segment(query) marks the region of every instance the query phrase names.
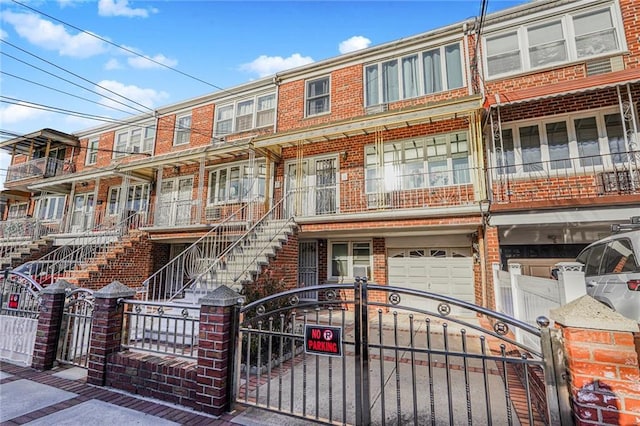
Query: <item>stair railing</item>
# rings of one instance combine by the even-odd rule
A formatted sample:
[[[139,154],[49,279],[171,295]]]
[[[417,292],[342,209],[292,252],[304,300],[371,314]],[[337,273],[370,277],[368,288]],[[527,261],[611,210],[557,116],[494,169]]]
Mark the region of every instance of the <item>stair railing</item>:
[[[40,220],[33,218],[22,218],[18,219],[12,219],[5,221],[0,221],[0,251],[0,265],[10,266],[14,256],[18,256],[22,253],[29,250],[35,242],[45,236],[51,231],[51,227],[41,223]]]
[[[100,254],[106,252],[113,243],[128,234],[130,230],[139,228],[140,213],[136,212],[119,222],[109,225],[102,224],[99,228],[84,233],[36,260],[25,263],[25,270],[31,271],[32,276],[40,282],[51,283],[62,277],[69,276],[72,270],[85,269],[90,262]]]
[[[255,273],[260,267],[256,261],[271,247],[293,220],[292,216],[287,216],[287,203],[290,195],[287,194],[280,200],[242,235],[234,241],[227,239],[230,243],[215,257],[201,259],[208,264],[201,273],[188,281],[175,293],[169,298],[169,302],[182,295],[185,290],[191,289],[195,292],[206,292],[214,289],[223,284],[238,290],[244,279],[249,280],[253,279],[250,268],[255,267]]]
[[[145,301],[166,298],[172,299],[183,292],[186,282],[191,282],[192,278],[198,276],[206,267],[206,260],[217,257],[226,247],[233,236],[244,234],[249,225],[249,203],[244,205],[218,223],[214,227],[157,271],[143,282],[138,297]]]

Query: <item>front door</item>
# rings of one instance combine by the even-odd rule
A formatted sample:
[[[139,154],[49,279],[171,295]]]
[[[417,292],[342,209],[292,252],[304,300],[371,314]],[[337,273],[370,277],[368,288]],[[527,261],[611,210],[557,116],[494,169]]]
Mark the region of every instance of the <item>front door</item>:
[[[337,158],[324,158],[322,159],[311,159],[289,164],[287,168],[287,191],[292,192],[287,206],[292,215],[299,216],[310,216],[337,213]]]
[[[157,223],[161,226],[165,226],[186,225],[191,223],[191,208],[193,203],[192,199],[193,177],[182,177],[174,179],[162,181],[160,199],[158,206]]]
[[[94,193],[88,193],[86,194],[75,194],[74,199],[71,226],[71,232],[82,232],[91,229],[93,225],[94,199]]]
[[[298,287],[306,287],[318,285],[317,241],[304,241],[299,243],[298,283]],[[312,300],[317,300],[317,292],[306,292],[301,295],[302,298]]]

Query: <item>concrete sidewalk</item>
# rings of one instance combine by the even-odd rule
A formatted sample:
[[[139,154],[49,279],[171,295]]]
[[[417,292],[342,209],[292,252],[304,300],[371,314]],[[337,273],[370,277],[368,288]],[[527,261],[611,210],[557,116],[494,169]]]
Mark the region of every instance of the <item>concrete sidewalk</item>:
[[[161,426],[180,425],[208,425],[283,426],[300,424],[300,420],[253,408],[241,408],[234,412],[218,417],[212,416],[183,407],[133,395],[108,388],[93,386],[86,383],[86,373],[83,369],[63,366],[44,372],[0,361],[0,425],[4,426],[25,424],[32,425],[92,425],[125,425],[129,424]]]

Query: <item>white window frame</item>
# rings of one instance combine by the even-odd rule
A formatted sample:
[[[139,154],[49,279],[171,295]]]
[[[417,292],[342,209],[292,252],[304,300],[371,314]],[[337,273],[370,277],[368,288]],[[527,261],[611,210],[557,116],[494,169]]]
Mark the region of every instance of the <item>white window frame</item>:
[[[266,162],[256,161],[254,165],[258,174],[253,176],[246,174],[251,172],[249,163],[245,162],[229,164],[223,167],[218,167],[209,171],[209,176],[207,194],[207,206],[234,204],[253,200],[255,201],[264,200],[267,194],[266,183]],[[236,188],[234,195],[230,194],[235,180],[231,175],[234,170],[238,170]],[[244,186],[248,184],[250,187],[250,192],[244,190]],[[220,191],[224,187],[224,197],[220,197]],[[224,186],[220,180],[221,175],[224,175]],[[265,173],[260,175],[261,171]]]
[[[147,122],[115,133],[113,158],[120,158],[132,153],[152,153],[155,139],[156,130],[155,123],[151,122]],[[121,137],[124,142],[121,145]]]
[[[373,249],[373,242],[369,239],[341,240],[330,240],[327,242],[328,250],[327,256],[328,262],[327,269],[327,276],[329,280],[354,280],[354,249],[357,244],[368,245],[369,252],[367,269],[368,267],[368,278],[372,280],[374,262]],[[345,275],[334,275],[333,267],[334,257],[334,244],[347,244],[347,270]]]
[[[385,142],[382,154],[375,152],[375,145],[366,145],[364,149],[365,193],[369,194],[394,191],[406,191],[420,189],[465,185],[471,184],[472,155],[470,149],[469,133],[465,130],[408,139]],[[466,158],[467,165],[462,174],[455,176],[454,160],[459,158]],[[443,161],[447,162],[445,170],[439,171],[430,171],[430,167]],[[412,150],[419,151],[419,155],[408,157],[408,153]],[[431,144],[436,140],[444,140],[444,144]],[[376,164],[369,161],[376,158]],[[384,176],[377,176],[381,170]],[[461,149],[466,146],[466,150]]]
[[[21,202],[19,203],[13,203],[9,205],[8,214],[7,219],[18,219],[27,217],[28,207],[28,202]]]
[[[310,79],[305,81],[304,92],[304,109],[305,117],[313,117],[323,115],[330,114],[331,110],[331,75],[326,75],[321,77]],[[320,95],[316,95],[312,97],[309,96],[309,92],[310,84],[318,82],[323,80],[327,80],[328,84],[328,88],[327,92]],[[310,101],[319,100],[317,99],[327,98],[327,109],[323,111],[317,112],[310,112]]]
[[[61,219],[64,213],[64,209],[66,200],[66,195],[45,195],[47,196],[42,196],[36,199],[35,215],[39,220],[48,221],[56,221]],[[51,206],[53,202],[53,210],[52,212]],[[53,212],[53,215],[49,213]]]
[[[257,129],[271,127],[275,126],[275,121],[277,106],[277,98],[275,92],[269,92],[255,95],[251,97],[247,97],[239,98],[231,102],[219,104],[215,108],[214,137],[220,137],[235,133],[248,131],[253,129]],[[238,112],[239,105],[247,102],[252,102],[252,112],[248,114],[244,114],[245,117],[251,116],[251,123],[248,128],[238,129],[238,118],[241,117]],[[259,125],[259,116],[267,111],[272,111],[272,119],[270,123]],[[259,109],[261,100],[266,98],[273,98],[272,102],[273,108]],[[230,122],[229,131],[219,131],[218,128],[221,122]],[[221,119],[221,112],[231,111],[229,118]]]
[[[128,186],[129,190],[125,203],[126,211],[132,211],[143,212],[147,210],[150,200],[150,186],[147,182],[142,184],[133,184]],[[107,199],[107,205],[106,210],[108,215],[117,215],[121,213],[120,201],[121,193],[121,186],[114,186],[109,188]],[[133,209],[132,206],[134,200],[130,197],[132,193],[131,190],[134,189],[133,195],[136,188],[141,190],[142,197],[140,198],[141,202],[137,209]],[[114,199],[113,203],[110,201]]]
[[[511,130],[513,136],[514,154],[514,164],[510,164],[508,170],[500,173],[518,177],[537,177],[542,173],[551,175],[558,174],[564,175],[568,172],[577,173],[587,170],[592,170],[596,172],[610,170],[615,167],[612,158],[605,120],[605,116],[619,114],[619,109],[615,107],[609,107],[596,110],[583,111],[555,116],[545,117],[539,120],[526,120],[502,124],[502,131]],[[550,164],[551,160],[548,143],[547,129],[546,124],[565,121],[567,129],[569,156],[569,167],[553,169]],[[598,163],[594,162],[583,162],[580,152],[575,125],[577,119],[595,118],[597,129],[599,154],[602,161]],[[522,147],[519,128],[537,126],[540,140],[540,161],[542,165],[541,170],[524,170]],[[492,146],[490,150],[492,165],[497,168],[498,163],[496,153]],[[493,173],[498,174],[497,170]]]
[[[87,144],[86,158],[85,165],[93,165],[97,163],[97,159],[99,147],[99,143],[100,139],[99,137],[96,137],[88,139]]]
[[[438,46],[433,46],[416,51],[399,57],[389,58],[375,63],[367,64],[363,67],[364,97],[365,107],[371,107],[376,105],[389,103],[447,91],[460,88],[465,87],[466,83],[464,64],[463,51],[461,43],[458,41]],[[425,79],[424,57],[436,51],[439,52],[439,87],[433,90],[427,91]],[[384,95],[384,87],[383,70],[385,65],[395,61],[398,74],[396,77],[398,84],[398,99],[383,99]],[[449,79],[447,59],[447,49],[453,46],[457,46],[459,53],[460,74],[461,86],[449,87]],[[417,80],[416,95],[406,95],[405,90],[403,66],[406,60],[417,56],[417,74],[415,77]],[[367,76],[367,70],[377,68],[377,102],[373,100],[370,102],[367,98],[368,85]]]
[[[174,138],[173,146],[180,146],[189,144],[191,142],[192,124],[192,113],[191,112],[187,113],[176,115]],[[188,127],[182,127],[183,125],[180,121],[187,119],[188,117],[189,123]]]
[[[585,10],[570,11],[560,14],[556,11],[555,15],[545,17],[541,19],[528,21],[516,27],[512,24],[507,29],[492,31],[486,31],[482,41],[484,52],[489,52],[488,42],[493,39],[515,33],[517,37],[520,56],[520,68],[490,75],[488,66],[489,58],[488,54],[483,55],[483,62],[485,77],[489,80],[498,79],[531,71],[555,67],[559,65],[567,65],[573,62],[581,62],[595,58],[613,56],[626,50],[626,44],[622,20],[615,2],[605,5],[595,6]],[[616,50],[597,52],[591,55],[578,56],[576,44],[576,30],[574,26],[574,18],[602,11],[608,11],[612,20],[614,34],[618,45]],[[549,62],[536,66],[532,66],[529,53],[531,47],[528,38],[528,29],[541,27],[559,21],[563,32],[566,55],[566,60]]]

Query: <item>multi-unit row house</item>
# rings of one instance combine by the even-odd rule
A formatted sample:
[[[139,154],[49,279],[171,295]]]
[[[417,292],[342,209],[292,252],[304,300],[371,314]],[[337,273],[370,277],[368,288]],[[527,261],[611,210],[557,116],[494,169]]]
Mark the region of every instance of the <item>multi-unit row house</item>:
[[[582,247],[607,233],[611,223],[622,222],[640,211],[640,168],[638,108],[640,88],[640,4],[633,0],[540,1],[497,12],[481,20],[472,20],[287,71],[237,87],[160,108],[153,114],[130,117],[124,124],[110,124],[67,135],[49,128],[0,143],[0,147],[13,155],[5,185],[4,246],[20,247],[15,232],[49,242],[35,254],[33,249],[19,261],[65,246],[100,244],[126,238],[136,249],[78,277],[93,285],[115,277],[154,296],[174,296],[193,284],[206,287],[254,281],[262,270],[283,278],[288,286],[309,286],[366,277],[373,282],[431,291],[486,306],[493,306],[492,265],[514,259],[572,259]]]

